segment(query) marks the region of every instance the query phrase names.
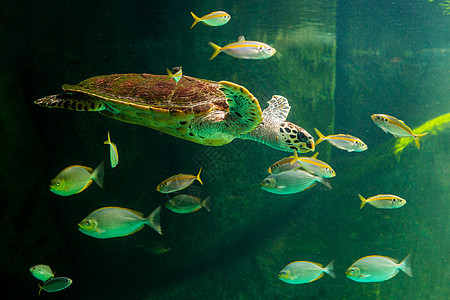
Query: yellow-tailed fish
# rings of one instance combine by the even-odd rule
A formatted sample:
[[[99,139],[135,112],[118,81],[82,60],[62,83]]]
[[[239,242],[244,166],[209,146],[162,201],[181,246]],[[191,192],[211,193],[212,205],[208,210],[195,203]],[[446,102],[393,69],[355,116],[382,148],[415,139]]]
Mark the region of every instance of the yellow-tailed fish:
[[[312,262],[306,261],[297,261],[289,264],[282,270],[278,274],[279,279],[287,283],[292,284],[302,284],[312,282],[322,277],[324,273],[328,273],[331,277],[335,278],[333,267],[334,261],[331,261],[325,268],[320,264]]]
[[[397,260],[388,257],[376,255],[370,255],[362,258],[353,263],[347,270],[345,274],[349,278],[355,281],[360,282],[379,282],[388,280],[395,276],[400,270],[404,272],[409,276],[412,277],[411,269],[410,256],[409,254],[400,264]]]
[[[423,133],[419,134],[414,134],[412,131],[403,121],[391,116],[383,114],[373,114],[371,117],[374,123],[379,127],[385,132],[393,135],[398,138],[403,137],[412,137],[414,140],[417,148],[420,149],[420,137],[424,136],[428,134],[428,132]]]
[[[47,292],[55,292],[60,291],[66,288],[71,285],[73,281],[70,278],[66,277],[57,277],[50,279],[42,286],[39,285],[39,296],[42,290],[43,290]]]
[[[286,171],[293,170],[297,169],[301,167],[300,162],[295,160],[295,155],[293,156],[286,157],[276,162],[269,167],[268,172],[269,173],[274,174],[278,174]],[[293,152],[296,154],[296,151]]]
[[[188,187],[189,186],[196,180],[203,184],[200,178],[200,174],[202,170],[202,168],[201,168],[196,176],[188,174],[180,174],[172,176],[166,179],[157,186],[157,191],[161,192],[162,193],[170,193],[181,190]]]
[[[316,145],[320,143],[325,140],[327,141],[337,148],[345,150],[349,152],[361,152],[367,150],[367,145],[360,139],[350,135],[344,134],[340,134],[325,136],[321,133],[318,129],[314,128],[319,138],[316,142]]]
[[[291,163],[291,164],[295,164],[295,162],[299,162],[300,166],[307,171],[316,175],[320,176],[324,178],[331,178],[335,176],[336,176],[336,174],[334,170],[326,163],[316,158],[318,156],[319,152],[318,152],[314,155],[311,157],[299,157],[296,151],[294,153],[294,159]]]
[[[298,169],[283,172],[278,174],[272,174],[263,180],[260,185],[263,190],[276,194],[290,194],[300,192],[308,188],[313,186],[317,182],[319,182],[331,189],[331,185],[329,179],[320,177],[302,170]]]
[[[79,165],[75,165],[68,167],[63,170],[53,179],[51,181],[49,188],[52,192],[58,195],[63,196],[68,196],[79,193],[83,191],[91,185],[94,180],[100,187],[103,187],[104,167],[104,161],[94,170],[91,168]]]
[[[127,236],[141,230],[146,225],[148,225],[160,234],[162,235],[160,223],[160,214],[161,206],[158,206],[147,218],[141,213],[130,209],[118,207],[104,207],[96,210],[91,213],[78,224],[79,228],[78,229],[83,233],[94,238],[103,239]]]
[[[276,53],[276,49],[268,45],[261,42],[255,41],[246,41],[244,37],[240,36],[238,39],[238,42],[231,43],[223,47],[221,47],[211,42],[208,44],[215,50],[210,59],[210,60],[214,59],[221,51],[231,56],[236,58],[247,59],[266,59],[272,56]]]
[[[54,277],[54,274],[51,269],[50,266],[42,264],[40,264],[34,266],[29,269],[32,275],[39,280],[46,282],[48,280],[53,277]]]
[[[103,143],[105,144],[109,144],[110,146],[110,159],[111,167],[114,168],[118,165],[119,160],[117,146],[111,141],[110,137],[110,133],[108,131],[108,140]]]
[[[203,200],[197,197],[189,195],[181,194],[183,195],[178,195],[172,198],[166,202],[166,207],[172,211],[178,213],[189,213],[197,211],[203,207],[210,213],[210,196]]]
[[[362,209],[366,203],[368,203],[373,206],[380,209],[393,209],[401,207],[406,204],[406,200],[397,196],[388,194],[382,194],[371,197],[367,199],[366,199],[362,196],[359,193],[358,195],[361,201],[360,209]]]
[[[168,76],[169,79],[172,78],[175,80],[176,84],[180,81],[183,75],[182,71],[182,67],[181,66],[179,67],[175,67],[172,69],[172,73],[169,69],[166,69]]]
[[[213,27],[225,25],[232,18],[229,14],[224,11],[214,11],[200,18],[196,16],[192,11],[191,14],[194,19],[194,22],[191,27],[191,30],[198,22],[202,22],[207,25]]]

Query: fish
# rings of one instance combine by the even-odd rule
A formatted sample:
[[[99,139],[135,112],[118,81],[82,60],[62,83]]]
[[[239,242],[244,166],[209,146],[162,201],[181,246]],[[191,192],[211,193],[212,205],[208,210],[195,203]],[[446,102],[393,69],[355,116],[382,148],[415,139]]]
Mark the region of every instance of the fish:
[[[189,213],[197,211],[203,207],[210,213],[210,199],[209,195],[206,199],[202,200],[199,198],[194,196],[182,194],[183,195],[178,195],[172,198],[166,202],[166,207],[172,211],[178,213]]]
[[[79,193],[83,191],[91,185],[93,181],[97,183],[98,186],[103,187],[104,167],[104,162],[101,162],[95,170],[92,170],[92,168],[79,165],[75,165],[68,167],[63,170],[53,179],[52,179],[49,187],[50,191],[58,195],[63,196],[68,196],[73,195]]]
[[[387,257],[378,255],[373,255],[364,257],[358,260],[351,265],[347,270],[345,274],[349,278],[355,281],[360,282],[380,282],[388,280],[395,276],[400,270],[407,274],[408,276],[412,277],[410,258],[411,254],[410,254],[399,264],[398,261],[392,258]]]
[[[229,14],[224,11],[214,11],[200,18],[196,16],[193,12],[190,12],[192,16],[194,19],[194,21],[190,29],[192,29],[198,22],[202,22],[207,25],[213,27],[225,25],[227,23],[228,23],[231,18]]]
[[[263,190],[276,194],[291,194],[303,191],[312,186],[317,182],[322,183],[330,189],[332,188],[328,178],[323,178],[319,176],[309,173],[303,170],[298,169],[296,170],[292,170],[277,174],[272,174],[263,180],[260,185]]]
[[[51,269],[50,266],[42,264],[39,264],[29,268],[29,270],[34,277],[41,281],[45,282],[51,278],[55,277],[54,276],[54,274]]]
[[[156,240],[145,240],[140,242],[140,243],[136,245],[136,248],[145,253],[149,253],[153,255],[158,255],[166,253],[171,250],[171,247],[162,241]]]
[[[246,41],[244,36],[240,36],[237,42],[231,43],[223,47],[221,47],[211,42],[208,44],[215,50],[209,60],[214,59],[221,51],[233,57],[243,59],[266,59],[272,56],[276,53],[276,49],[264,43],[256,41]]]
[[[39,295],[38,293],[39,297],[42,290],[43,290],[47,292],[55,292],[60,291],[66,288],[71,285],[73,281],[70,278],[66,277],[57,277],[50,279],[43,284],[45,285],[39,285]]]
[[[311,173],[319,176],[325,178],[331,178],[336,176],[336,174],[332,167],[330,166],[326,163],[316,158],[318,156],[319,152],[318,152],[314,155],[311,157],[299,157],[296,151],[294,153],[294,159],[291,163],[291,164],[295,164],[295,162],[299,162],[300,166],[305,170]]]
[[[371,117],[374,123],[379,127],[385,132],[393,135],[397,138],[406,137],[411,137],[414,139],[417,149],[420,149],[420,138],[428,134],[428,131],[420,134],[414,134],[412,131],[403,121],[391,116],[383,114],[373,114]]]
[[[108,130],[108,140],[103,143],[105,144],[109,144],[110,146],[110,159],[111,167],[114,168],[118,165],[119,160],[117,147],[112,141],[111,143],[110,134]]]
[[[295,155],[293,156],[286,157],[280,160],[279,160],[270,166],[268,170],[268,173],[274,174],[278,174],[283,172],[292,170],[299,169],[301,166],[300,162],[295,160]],[[293,152],[296,153],[296,151]]]
[[[319,137],[320,138],[316,141],[316,145],[320,143],[325,140],[326,140],[336,147],[350,152],[361,152],[367,150],[367,145],[363,141],[356,137],[346,134],[340,134],[325,136],[317,129],[315,127],[314,129]]]
[[[386,194],[382,194],[370,197],[371,198],[366,199],[362,196],[359,193],[358,195],[361,201],[360,209],[362,209],[366,203],[368,203],[377,208],[382,209],[393,209],[401,207],[406,204],[406,200],[397,196],[393,195]]]
[[[183,75],[182,69],[181,65],[180,67],[175,67],[172,69],[172,73],[169,69],[166,69],[168,75],[168,79],[173,78],[175,80],[176,84],[180,81]]]
[[[331,261],[325,268],[321,264],[307,261],[297,261],[289,264],[282,270],[278,274],[279,279],[287,283],[294,284],[300,284],[309,283],[321,278],[325,272],[332,277],[335,278],[333,267],[334,261]]]
[[[143,214],[139,212],[126,208],[109,206],[98,209],[91,213],[78,224],[80,232],[95,238],[102,239],[121,237],[130,235],[142,229],[147,224],[157,232],[162,235],[160,223],[160,214],[161,206],[158,206],[146,219]]]
[[[201,168],[196,176],[188,174],[180,174],[172,176],[166,179],[160,183],[157,187],[157,191],[158,191],[162,193],[170,193],[184,189],[191,185],[195,180],[199,181],[202,185],[204,185],[203,184],[200,178],[200,174],[202,170],[202,168]]]

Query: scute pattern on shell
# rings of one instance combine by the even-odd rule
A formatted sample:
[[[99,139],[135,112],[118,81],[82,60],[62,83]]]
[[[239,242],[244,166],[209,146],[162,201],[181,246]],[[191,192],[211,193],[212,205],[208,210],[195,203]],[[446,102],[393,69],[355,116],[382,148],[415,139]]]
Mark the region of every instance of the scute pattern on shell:
[[[115,74],[117,75],[99,76],[90,78],[77,85],[64,85],[63,89],[67,91],[76,91],[98,97],[108,101],[114,102],[116,109],[120,104],[134,107],[138,109],[148,109],[170,114],[173,117],[182,117],[188,114],[193,114],[197,115],[206,113],[214,109],[223,110],[228,110],[228,106],[225,95],[219,91],[220,85],[216,82],[198,79],[184,75],[178,84],[164,76],[149,74]]]

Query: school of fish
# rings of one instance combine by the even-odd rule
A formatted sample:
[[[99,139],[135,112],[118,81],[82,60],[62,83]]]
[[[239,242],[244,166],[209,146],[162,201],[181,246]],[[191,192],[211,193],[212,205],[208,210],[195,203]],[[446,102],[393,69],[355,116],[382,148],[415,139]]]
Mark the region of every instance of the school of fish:
[[[331,180],[337,174],[328,163],[318,159],[318,152],[310,157],[299,157],[295,150],[294,155],[280,159],[268,168],[269,175],[260,183],[260,188],[270,193],[284,195],[302,192],[314,186],[318,182],[331,190]],[[128,236],[148,226],[161,235],[160,214],[162,206],[158,206],[146,217],[143,213],[127,208],[112,206],[97,208],[78,223],[80,233],[98,239],[108,239]],[[412,277],[410,254],[400,263],[395,259],[379,255],[370,255],[357,260],[345,272],[346,277],[357,282],[379,282],[389,280],[401,271]],[[196,181],[203,185],[200,175],[202,167],[196,175],[182,173],[168,177],[156,186],[156,190],[166,195],[176,193],[173,197],[168,199],[165,206],[168,210],[180,214],[194,213],[202,208],[211,213],[209,196],[204,199],[190,194],[178,194]],[[63,169],[50,181],[49,190],[59,196],[71,196],[83,192],[94,182],[102,189],[104,174],[104,161],[95,168],[79,165],[72,165]],[[278,279],[290,284],[304,284],[319,280],[325,273],[335,279],[334,260],[325,266],[315,262],[305,261],[295,261],[290,263],[278,273]],[[214,51],[210,59],[211,61],[221,52],[240,59],[266,59],[276,54],[276,48],[257,41],[248,41],[241,35],[237,42],[233,42],[222,47],[209,42]],[[419,150],[420,146],[419,139],[428,133],[416,134],[402,121],[386,114],[373,114],[371,117],[374,123],[384,131],[398,138],[408,137],[413,138]],[[48,265],[39,264],[28,269],[34,277],[44,282],[38,291],[54,292],[64,290],[73,283],[69,277],[54,277],[54,273]],[[326,136],[314,127],[318,137],[315,146],[326,140],[336,148],[350,152],[361,152],[369,149],[361,139],[348,134],[334,134]],[[406,204],[406,200],[398,196],[387,194],[381,194],[366,198],[359,194],[361,210],[367,203],[378,209],[397,209]],[[194,19],[191,29],[199,22],[212,27],[222,26],[230,22],[231,16],[223,11],[214,11],[201,17],[191,14]],[[109,155],[111,168],[117,167],[119,162],[118,149],[108,132],[104,144],[109,145]],[[159,241],[150,241],[149,251],[155,254],[168,252],[171,248]],[[171,70],[167,69],[168,80],[173,79],[177,84],[183,75],[181,67],[176,67]]]

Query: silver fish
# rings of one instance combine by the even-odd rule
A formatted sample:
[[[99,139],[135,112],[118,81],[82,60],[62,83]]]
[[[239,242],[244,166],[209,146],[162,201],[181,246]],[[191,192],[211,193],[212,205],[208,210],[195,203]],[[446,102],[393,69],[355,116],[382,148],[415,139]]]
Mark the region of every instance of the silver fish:
[[[300,284],[309,283],[321,278],[325,272],[331,276],[331,277],[336,278],[333,269],[333,265],[334,261],[331,261],[325,268],[320,264],[312,262],[306,261],[297,261],[289,264],[278,274],[279,279],[287,283],[294,284]]]
[[[362,196],[359,193],[358,195],[361,201],[360,209],[362,209],[366,203],[368,203],[373,206],[380,209],[393,209],[401,207],[406,204],[406,200],[397,196],[393,195],[386,194],[382,194],[370,197],[371,198],[366,199]]]
[[[29,269],[32,275],[36,278],[44,282],[55,276],[49,265],[40,264],[34,266]]]
[[[391,116],[383,114],[373,114],[371,117],[374,123],[379,127],[386,133],[390,133],[396,137],[413,137],[417,148],[420,149],[420,138],[428,134],[428,132],[423,133],[419,134],[414,134],[412,131],[403,121]]]
[[[112,238],[126,236],[134,233],[142,229],[146,225],[148,225],[160,234],[162,234],[160,224],[160,211],[161,207],[159,206],[146,218],[144,218],[143,214],[126,208],[116,207],[105,207],[95,210],[79,223],[78,225],[81,232],[92,237],[100,239]]]
[[[320,177],[302,170],[293,170],[287,171],[277,174],[272,174],[265,179],[261,183],[261,188],[266,191],[277,194],[290,194],[300,192],[310,187],[317,182],[319,182],[331,189],[331,185],[329,179]]]
[[[57,277],[50,279],[42,286],[39,285],[39,296],[42,290],[43,290],[47,292],[55,292],[60,291],[66,288],[71,285],[73,281],[70,278],[66,277]]]
[[[211,42],[208,44],[215,50],[210,59],[210,60],[214,59],[221,51],[233,57],[243,59],[266,59],[272,56],[276,53],[276,49],[264,43],[256,41],[246,41],[244,37],[240,35],[238,42],[230,43],[223,47],[221,47]]]
[[[194,22],[191,27],[191,30],[198,22],[202,22],[207,25],[213,27],[225,25],[232,18],[229,14],[224,11],[215,11],[201,17],[197,17],[192,11],[191,14],[194,19]]]
[[[349,152],[361,152],[367,150],[367,145],[363,141],[356,137],[346,134],[340,134],[325,136],[321,133],[318,129],[314,128],[319,138],[316,142],[316,145],[320,143],[325,140],[332,144],[334,146],[340,149],[345,150]]]
[[[210,199],[209,195],[206,199],[202,200],[199,198],[194,196],[182,194],[183,195],[178,195],[172,198],[166,202],[166,207],[172,211],[178,213],[189,213],[197,211],[203,207],[210,213],[210,205],[209,207]]]
[[[412,277],[410,258],[410,254],[400,263],[396,260],[388,257],[377,255],[370,255],[362,258],[353,263],[346,271],[346,276],[351,279],[358,282],[379,282],[388,280],[395,276],[400,270],[404,272],[409,276]]]
[[[100,187],[103,187],[104,165],[104,161],[94,170],[91,168],[79,165],[75,165],[68,167],[63,170],[53,179],[51,181],[49,188],[52,192],[58,195],[63,196],[68,196],[79,193],[83,191],[91,185],[94,180]]]

